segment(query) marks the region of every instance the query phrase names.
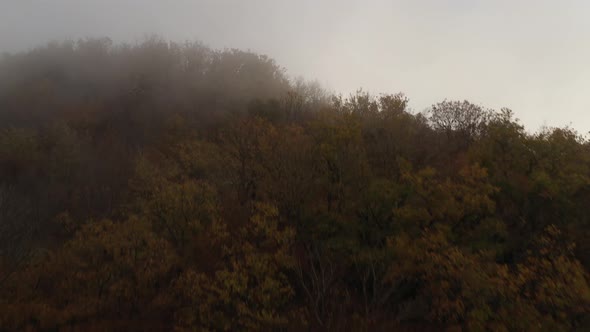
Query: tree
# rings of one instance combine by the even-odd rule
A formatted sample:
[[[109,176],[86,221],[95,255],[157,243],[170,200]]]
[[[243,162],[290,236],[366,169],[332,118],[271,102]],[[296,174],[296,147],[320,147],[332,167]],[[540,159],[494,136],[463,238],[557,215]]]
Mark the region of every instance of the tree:
[[[465,142],[469,143],[481,135],[489,116],[489,111],[485,110],[481,107],[465,101],[445,101],[433,105],[429,113],[429,119],[434,129],[445,133],[448,138],[455,138]]]
[[[290,306],[290,301],[295,294],[287,276],[295,264],[291,251],[295,233],[292,228],[279,226],[277,209],[267,204],[256,203],[256,212],[249,222],[234,232],[221,225],[216,229],[212,229],[212,238],[221,240],[223,253],[221,265],[211,274],[200,273],[198,266],[182,274],[175,282],[174,286],[178,295],[186,305],[175,314],[177,328],[181,330],[204,329],[212,329],[224,331],[237,330],[285,329],[291,324],[301,324],[299,313]]]

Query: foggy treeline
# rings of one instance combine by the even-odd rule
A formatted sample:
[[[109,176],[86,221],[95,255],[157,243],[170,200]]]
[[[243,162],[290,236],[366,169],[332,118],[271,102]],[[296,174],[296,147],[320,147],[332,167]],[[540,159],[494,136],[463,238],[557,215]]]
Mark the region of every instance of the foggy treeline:
[[[169,43],[156,37],[134,45],[114,45],[108,38],[54,43],[25,52],[3,55],[0,61],[0,330],[128,331],[133,330],[224,331],[588,331],[590,327],[590,213],[590,143],[570,128],[547,128],[535,133],[527,132],[509,109],[493,110],[465,101],[441,101],[422,113],[409,110],[407,97],[400,93],[375,95],[361,91],[346,97],[328,93],[319,84],[293,79],[269,57],[238,50],[214,50],[198,43]]]

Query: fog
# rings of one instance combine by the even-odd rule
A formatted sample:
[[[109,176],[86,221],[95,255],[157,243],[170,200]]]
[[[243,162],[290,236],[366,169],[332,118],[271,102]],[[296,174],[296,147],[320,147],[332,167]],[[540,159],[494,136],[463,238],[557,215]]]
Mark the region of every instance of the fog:
[[[482,1],[308,1],[194,1],[115,0],[92,1],[57,0],[1,0],[0,5],[0,52],[11,52],[28,49],[55,40],[108,36],[116,42],[138,42],[154,34],[173,41],[198,40],[214,48],[238,48],[267,54],[288,70],[289,75],[316,79],[329,89],[345,95],[360,88],[376,93],[404,92],[411,99],[410,106],[418,111],[444,99],[465,99],[492,108],[507,107],[513,109],[528,129],[535,130],[544,125],[557,126],[570,125],[582,132],[590,131],[589,100],[586,96],[590,85],[590,67],[585,65],[590,53],[590,4],[583,1]]]
[[[429,0],[418,1],[132,0],[0,0],[0,331],[590,331],[590,118],[587,114],[590,48],[589,4],[578,1]]]

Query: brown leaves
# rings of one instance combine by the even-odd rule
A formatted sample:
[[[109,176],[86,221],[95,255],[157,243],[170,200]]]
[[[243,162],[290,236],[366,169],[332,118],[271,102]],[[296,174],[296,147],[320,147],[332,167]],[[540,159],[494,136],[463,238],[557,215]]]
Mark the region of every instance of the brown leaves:
[[[179,329],[188,329],[197,326],[204,329],[229,330],[243,329],[254,330],[285,327],[293,316],[286,309],[295,293],[285,273],[294,268],[294,260],[291,255],[291,248],[294,237],[294,229],[278,227],[276,208],[265,204],[256,204],[257,211],[248,224],[233,233],[225,244],[223,263],[213,274],[198,273],[199,266],[186,272],[175,281],[174,288],[187,304],[187,307],[180,309],[176,314],[176,322]]]

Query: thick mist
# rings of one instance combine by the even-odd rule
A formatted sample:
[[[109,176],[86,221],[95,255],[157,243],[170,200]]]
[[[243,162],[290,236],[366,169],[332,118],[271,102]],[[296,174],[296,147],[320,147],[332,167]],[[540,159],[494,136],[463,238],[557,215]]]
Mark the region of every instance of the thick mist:
[[[153,34],[179,42],[199,40],[214,48],[239,48],[269,55],[288,70],[289,74],[317,80],[330,90],[347,94],[361,88],[376,93],[405,92],[411,99],[410,106],[419,112],[442,99],[465,99],[494,108],[507,107],[513,109],[531,131],[542,125],[559,126],[570,124],[581,132],[590,131],[590,119],[585,115],[590,105],[585,96],[590,76],[585,62],[590,54],[590,26],[587,19],[590,9],[585,1],[557,1],[448,1],[443,4],[437,1],[266,1],[175,1],[171,3],[158,1],[71,1],[67,0],[39,1],[1,1],[0,6],[0,51],[24,50],[43,44],[47,41],[107,36],[118,42],[138,42]]]

